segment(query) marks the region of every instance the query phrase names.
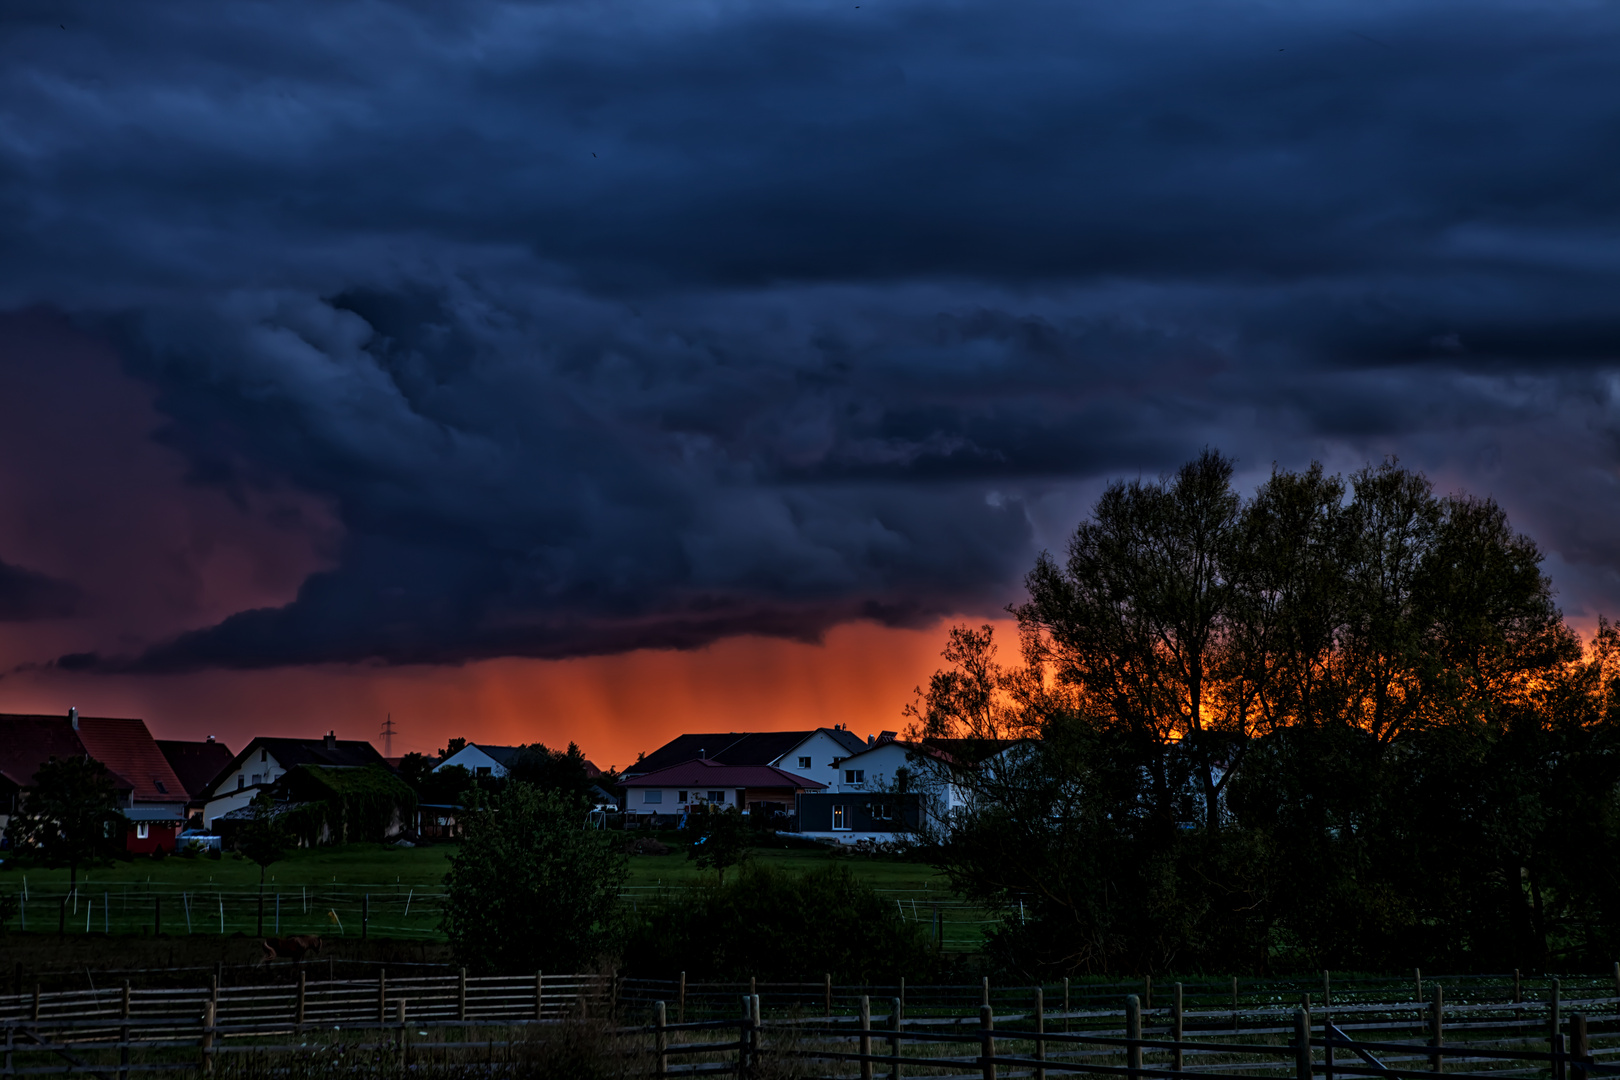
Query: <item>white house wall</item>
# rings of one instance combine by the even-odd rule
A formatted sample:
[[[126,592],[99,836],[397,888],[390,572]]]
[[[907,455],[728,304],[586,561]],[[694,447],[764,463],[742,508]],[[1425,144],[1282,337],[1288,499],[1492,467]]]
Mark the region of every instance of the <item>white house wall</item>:
[[[837,781],[839,773],[835,762],[850,756],[851,752],[824,731],[818,730],[800,744],[770,764],[789,773],[811,779],[830,787]],[[799,765],[800,758],[809,758],[811,763],[808,768]]]
[[[708,803],[708,791],[719,791],[724,799],[712,805],[737,807],[737,788],[689,788],[685,789],[667,788],[628,788],[625,809],[628,813],[641,814],[677,814],[683,812],[696,803]],[[651,804],[645,800],[645,792],[658,792],[661,796],[661,802]],[[688,798],[682,802],[679,797],[683,790]]]
[[[506,767],[473,744],[469,744],[437,766],[431,771],[436,772],[453,765],[461,766],[474,776],[485,775],[496,777],[504,777],[508,774]],[[479,768],[488,769],[487,773],[480,773]]]

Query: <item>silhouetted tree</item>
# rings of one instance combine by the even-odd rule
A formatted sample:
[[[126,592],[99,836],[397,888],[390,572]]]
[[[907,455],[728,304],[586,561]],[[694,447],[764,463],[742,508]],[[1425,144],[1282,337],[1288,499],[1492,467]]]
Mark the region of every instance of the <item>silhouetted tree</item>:
[[[59,933],[65,933],[66,909],[75,891],[79,869],[104,864],[123,849],[127,822],[118,807],[119,798],[112,775],[102,763],[84,756],[62,760],[53,757],[40,767],[19,809],[11,816],[7,831],[13,849],[26,858],[51,867],[67,867],[70,871],[70,886],[59,913]]]

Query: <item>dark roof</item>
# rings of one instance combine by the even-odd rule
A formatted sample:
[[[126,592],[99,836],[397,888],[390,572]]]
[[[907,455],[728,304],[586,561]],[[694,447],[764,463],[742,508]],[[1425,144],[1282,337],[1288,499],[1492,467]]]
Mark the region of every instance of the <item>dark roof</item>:
[[[188,797],[196,798],[229,767],[234,756],[225,744],[213,741],[157,740],[157,745],[183,786]]]
[[[789,788],[819,791],[827,785],[768,765],[727,765],[708,759],[697,759],[620,782],[626,788],[645,787]]]
[[[91,756],[131,783],[135,800],[151,802],[186,802],[188,793],[142,720],[79,717],[78,735]]]
[[[625,770],[625,775],[637,776],[701,758],[727,765],[770,765],[819,731],[829,736],[853,754],[867,748],[866,741],[844,728],[820,728],[808,730],[774,732],[690,734],[677,737]]]
[[[64,715],[0,714],[0,776],[20,787],[31,787],[39,767],[52,757],[64,760],[85,756],[88,752]]]
[[[361,766],[375,764],[387,768],[385,760],[372,744],[363,740],[332,740],[329,745],[325,738],[302,739],[271,737],[256,737],[239,752],[202,793],[205,797],[215,794],[219,781],[235,770],[253,754],[261,749],[267,750],[286,771],[301,765],[334,766]]]
[[[505,768],[510,768],[513,760],[519,751],[521,747],[511,746],[498,746],[486,744],[471,744]]]

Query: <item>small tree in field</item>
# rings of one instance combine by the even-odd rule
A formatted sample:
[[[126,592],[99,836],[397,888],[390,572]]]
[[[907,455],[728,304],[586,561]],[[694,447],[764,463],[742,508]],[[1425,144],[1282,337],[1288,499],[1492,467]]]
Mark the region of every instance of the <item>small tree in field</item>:
[[[67,867],[70,871],[70,887],[59,913],[59,933],[65,933],[67,905],[76,889],[78,869],[106,863],[122,848],[127,821],[118,808],[118,795],[111,775],[103,763],[84,757],[61,760],[53,757],[40,767],[19,811],[12,816],[7,831],[13,849],[25,857],[49,867]]]
[[[611,943],[615,932],[619,889],[626,875],[627,861],[603,832],[587,830],[577,806],[555,792],[542,792],[522,782],[509,782],[487,807],[477,808],[466,824],[464,838],[444,880],[447,891],[442,928],[459,962],[477,972],[577,971],[594,962]]]
[[[275,808],[274,800],[268,791],[259,795],[252,804],[253,816],[241,833],[239,847],[245,857],[260,867],[257,908],[257,934],[262,937],[264,917],[263,892],[267,867],[283,858],[291,842],[291,837]]]
[[[715,869],[722,883],[728,868],[745,863],[750,857],[750,835],[749,822],[733,808],[722,809],[706,804],[700,804],[689,810],[686,827],[691,844],[688,850],[688,859],[695,862],[702,869]]]

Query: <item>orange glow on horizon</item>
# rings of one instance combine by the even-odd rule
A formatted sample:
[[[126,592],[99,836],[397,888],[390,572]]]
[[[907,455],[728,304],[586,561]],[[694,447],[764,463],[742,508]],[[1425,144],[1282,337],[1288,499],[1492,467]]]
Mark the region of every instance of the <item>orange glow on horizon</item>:
[[[820,645],[757,637],[733,638],[695,651],[650,651],[558,661],[499,659],[452,667],[325,666],[264,671],[210,671],[181,676],[69,676],[55,671],[13,675],[0,682],[0,712],[65,712],[72,704],[88,715],[142,716],[157,738],[201,739],[212,734],[236,751],[256,735],[316,736],[334,728],[340,737],[369,739],[382,751],[381,725],[390,713],[395,723],[394,753],[434,752],[454,736],[495,744],[538,743],[560,747],[573,740],[599,767],[624,766],[682,732],[806,729],[843,723],[861,736],[905,727],[901,709],[944,660],[940,657],[951,623],[984,619],[957,617],[920,630],[892,629],[868,622],[834,628]],[[1005,619],[995,623],[1004,661],[1017,658],[1016,627]]]

